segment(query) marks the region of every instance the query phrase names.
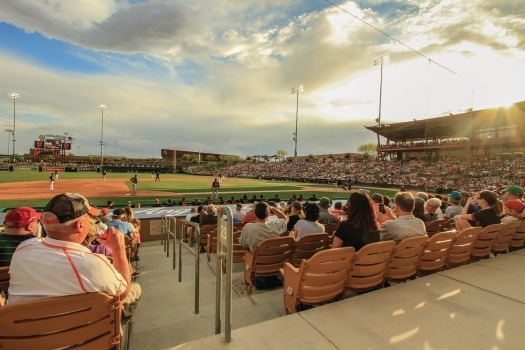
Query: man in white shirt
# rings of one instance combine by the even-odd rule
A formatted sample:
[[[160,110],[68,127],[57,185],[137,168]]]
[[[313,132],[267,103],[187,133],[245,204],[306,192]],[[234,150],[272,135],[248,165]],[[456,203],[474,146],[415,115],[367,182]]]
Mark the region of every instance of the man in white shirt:
[[[242,222],[246,214],[242,211],[242,205],[243,204],[239,203],[236,205],[236,209],[232,214],[234,222]]]
[[[124,235],[113,227],[109,227],[107,239],[99,241],[113,251],[113,265],[102,255],[93,253],[82,244],[95,223],[92,217],[99,215],[99,211],[89,205],[87,198],[75,193],[64,193],[51,199],[42,213],[42,222],[48,237],[31,239],[20,244],[14,254],[10,267],[11,281],[9,292],[9,303],[17,302],[41,298],[100,292],[119,296],[123,303],[134,309],[141,294],[140,286],[134,283],[130,294],[131,274],[125,251]]]
[[[239,240],[241,246],[248,247],[252,252],[254,246],[258,243],[269,238],[275,238],[286,232],[287,228],[288,217],[281,211],[275,207],[269,207],[266,202],[260,202],[256,204],[254,211],[258,221],[254,223],[247,223],[244,227]],[[271,214],[276,215],[278,219],[268,223],[268,217]]]

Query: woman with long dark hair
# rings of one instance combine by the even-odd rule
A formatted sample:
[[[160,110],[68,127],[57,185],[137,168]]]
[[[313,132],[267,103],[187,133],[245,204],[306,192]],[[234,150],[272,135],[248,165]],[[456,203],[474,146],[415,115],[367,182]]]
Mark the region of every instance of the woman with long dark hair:
[[[375,216],[373,203],[367,195],[357,192],[351,195],[347,204],[347,219],[340,224],[334,236],[332,248],[346,247],[351,246],[357,251],[367,244],[379,241],[379,224]]]

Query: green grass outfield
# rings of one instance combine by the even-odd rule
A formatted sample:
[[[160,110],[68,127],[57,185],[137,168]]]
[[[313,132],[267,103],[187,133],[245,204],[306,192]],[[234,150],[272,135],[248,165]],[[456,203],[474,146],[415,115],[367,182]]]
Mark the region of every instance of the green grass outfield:
[[[204,176],[160,174],[161,181],[153,182],[150,174],[138,173],[139,182],[138,190],[166,192],[173,192],[179,195],[165,195],[159,192],[159,196],[135,197],[126,196],[114,197],[89,198],[92,203],[98,206],[105,205],[108,200],[114,200],[117,206],[126,205],[130,202],[139,203],[143,206],[151,206],[157,197],[162,202],[171,199],[177,203],[184,196],[189,201],[198,198],[202,201],[211,195],[211,183],[214,177]],[[329,192],[330,185],[325,185],[291,182],[248,179],[236,178],[238,179],[224,179],[219,196],[227,199],[233,196],[238,199],[242,194],[246,194],[251,199],[255,194],[258,198],[261,194],[266,198],[272,198],[277,193],[282,200],[288,200],[293,194],[307,198],[314,194],[319,198],[325,196],[335,200],[345,201],[352,192]],[[31,181],[47,181],[50,173],[42,173],[31,171],[17,171],[15,172],[0,172],[0,183],[9,183]],[[0,200],[0,208],[13,208],[23,205],[32,206],[36,208],[45,206],[47,200],[33,200],[27,197],[27,200]],[[59,180],[70,179],[101,179],[101,174],[94,172],[64,173],[60,173]],[[135,173],[108,173],[108,179],[122,179],[130,187],[129,179]],[[372,192],[377,192],[387,195],[392,196],[396,191],[380,190],[374,190],[367,188]],[[313,190],[303,190],[303,187],[311,187]],[[313,188],[320,188],[314,191]]]

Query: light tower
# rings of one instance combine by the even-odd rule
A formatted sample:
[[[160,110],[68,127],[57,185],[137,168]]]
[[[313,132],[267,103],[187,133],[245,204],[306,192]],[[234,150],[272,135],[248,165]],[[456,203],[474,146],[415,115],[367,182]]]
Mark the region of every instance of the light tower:
[[[100,104],[99,107],[101,110],[101,114],[102,118],[101,121],[101,130],[100,149],[100,169],[101,173],[103,169],[103,163],[104,159],[103,150],[104,143],[103,139],[104,129],[104,110],[108,107],[104,104]]]
[[[295,143],[294,156],[294,160],[297,160],[297,153],[298,133],[298,109],[299,93],[304,91],[303,86],[303,84],[292,87],[291,93],[297,95],[296,113],[296,117],[295,132],[292,134],[294,135],[293,139]]]
[[[13,164],[15,162],[16,144],[16,99],[20,98],[20,94],[15,92],[12,92],[8,93],[8,96],[13,99],[13,133],[12,131],[13,138],[12,143],[13,141],[13,147],[12,160]]]

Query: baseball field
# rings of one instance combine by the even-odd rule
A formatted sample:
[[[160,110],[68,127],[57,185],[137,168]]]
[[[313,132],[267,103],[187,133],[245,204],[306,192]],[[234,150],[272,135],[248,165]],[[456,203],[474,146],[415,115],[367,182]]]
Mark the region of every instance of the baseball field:
[[[157,197],[161,202],[169,200],[177,202],[183,197],[190,201],[197,197],[202,201],[211,195],[211,184],[214,177],[204,176],[161,174],[160,181],[155,181],[151,174],[138,174],[137,196],[132,196],[130,178],[136,174],[128,173],[108,173],[105,182],[100,173],[90,172],[65,172],[59,173],[59,177],[54,186],[54,191],[50,191],[49,180],[50,173],[30,171],[16,171],[14,172],[0,172],[0,208],[8,209],[24,205],[37,208],[42,207],[55,195],[64,192],[77,192],[85,196],[94,204],[98,206],[105,205],[108,200],[113,200],[117,206],[133,203],[143,206],[151,206]],[[261,194],[266,198],[273,198],[277,193],[283,201],[291,198],[293,194],[307,198],[315,194],[318,198],[326,196],[332,199],[346,200],[351,192],[334,186],[302,183],[237,178],[233,179],[225,178],[221,186],[220,195],[225,199],[233,197],[238,198],[245,193],[250,199],[255,194],[258,198]],[[392,195],[395,191],[378,190],[381,194]]]

